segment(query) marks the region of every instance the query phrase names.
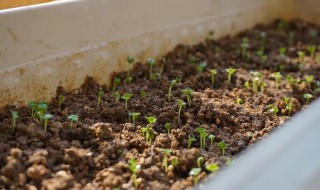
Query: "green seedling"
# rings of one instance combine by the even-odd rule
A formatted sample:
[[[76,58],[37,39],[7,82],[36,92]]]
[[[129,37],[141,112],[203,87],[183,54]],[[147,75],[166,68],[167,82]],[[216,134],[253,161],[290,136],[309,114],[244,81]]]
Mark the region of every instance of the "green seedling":
[[[69,115],[68,118],[70,121],[70,128],[74,125],[72,124],[78,121],[78,116],[76,115]]]
[[[318,32],[315,30],[310,30],[309,33],[309,35],[313,43],[317,42],[316,41],[317,35],[318,37]]]
[[[313,97],[311,94],[304,94],[303,97],[304,95],[304,99],[306,99],[306,104],[309,104],[309,100]]]
[[[183,90],[183,94],[187,97],[188,106],[191,107],[191,101],[193,90],[189,88],[187,88]]]
[[[48,107],[48,103],[46,102],[40,102],[37,106],[36,111],[37,113],[41,123],[42,123],[43,117],[43,116],[47,111]]]
[[[293,45],[295,41],[295,32],[294,31],[290,31],[288,34],[288,41],[289,45]]]
[[[152,140],[154,137],[154,135],[151,130],[153,125],[157,120],[156,118],[151,116],[152,117],[146,117],[146,121],[147,120],[149,124],[146,126],[148,127],[142,128],[142,131],[146,139],[146,144],[150,146],[152,144]]]
[[[308,75],[304,76],[304,78],[309,88],[311,88],[311,83],[314,77],[313,75]]]
[[[178,116],[179,121],[181,118],[180,119],[181,113],[182,108],[186,106],[186,104],[183,100],[179,99],[177,101],[178,107],[179,105]]]
[[[290,98],[285,97],[284,99],[286,106],[286,110],[288,110],[288,114],[290,117],[293,107],[292,101],[290,101]]]
[[[126,77],[124,81],[124,85],[131,83],[133,78],[131,77]]]
[[[211,146],[213,146],[213,143],[215,139],[215,135],[212,134],[208,136],[208,138],[210,141]]]
[[[149,79],[152,79],[153,72],[153,68],[156,63],[154,59],[149,58],[147,61],[147,63],[149,66]]]
[[[173,86],[177,83],[177,80],[175,79],[171,81],[170,82],[170,83],[168,95],[168,101],[170,102],[171,101],[172,91]]]
[[[206,169],[209,171],[214,173],[215,172],[219,170],[219,168],[218,164],[212,163],[214,164],[210,164],[206,166]]]
[[[278,115],[277,114],[279,111],[278,107],[271,104],[266,107],[268,107],[268,111],[274,114],[274,115]]]
[[[277,25],[278,29],[282,31],[286,30],[287,29],[289,25],[287,24],[289,23],[283,20],[279,20],[278,24]]]
[[[34,101],[32,101],[28,103],[28,105],[31,109],[32,110],[31,113],[31,117],[34,118],[35,118],[35,113],[37,112],[35,112],[38,105],[38,103]]]
[[[299,51],[297,52],[298,58],[299,63],[302,63],[304,58],[305,54],[303,51]]]
[[[124,101],[125,99],[125,107],[126,111],[128,107],[128,102],[131,98],[133,95],[134,94],[126,93],[121,97]]]
[[[164,68],[164,66],[166,63],[166,59],[167,58],[163,57],[159,60],[161,60],[160,75],[162,76]]]
[[[266,86],[267,88],[267,83],[265,82],[260,82],[260,92],[263,93],[265,88]]]
[[[166,174],[168,171],[168,157],[172,152],[172,150],[170,149],[161,149],[161,151],[164,155],[163,164],[165,171]]]
[[[261,47],[263,47],[268,38],[268,36],[266,32],[262,31],[259,33],[260,44],[261,42]]]
[[[214,49],[215,55],[216,57],[220,57],[221,52],[221,48],[219,47],[215,47]]]
[[[277,73],[273,73],[272,76],[274,77],[276,84],[276,89],[279,90],[280,86],[280,81],[282,77],[281,73],[279,72],[275,72]]]
[[[287,81],[292,88],[293,85],[296,81],[293,76],[289,75],[287,75],[286,78]]]
[[[142,97],[146,97],[147,96],[147,92],[143,91],[141,92],[140,93],[141,98]]]
[[[202,156],[200,156],[199,158],[198,156],[197,163],[198,168],[202,168],[203,162],[204,164],[205,158]]]
[[[130,56],[128,56],[127,59],[128,64],[131,65],[132,65],[132,64],[134,61],[135,60],[134,57]],[[127,75],[128,78],[130,75],[130,70],[128,70]]]
[[[58,98],[58,103],[60,112],[62,109],[62,104],[65,98],[63,95],[59,95]]]
[[[264,52],[264,49],[259,49],[256,53],[257,56],[259,57],[260,61],[264,62],[266,60],[266,56]]]
[[[120,78],[116,77],[115,77],[113,81],[113,88],[112,92],[114,93],[116,89],[116,87],[120,84],[121,80]]]
[[[190,134],[188,137],[188,149],[190,149],[193,142],[195,142],[197,140],[193,134]]]
[[[168,135],[169,133],[170,135],[171,123],[166,123],[165,126],[164,126],[167,131]]]
[[[244,85],[246,89],[250,89],[250,82],[248,81],[247,80],[244,84]]]
[[[252,71],[250,72],[253,77],[252,82],[253,88],[253,92],[257,93],[258,92],[258,88],[260,81],[261,83],[262,74],[260,72]]]
[[[200,140],[200,148],[203,149],[205,148],[205,140],[208,134],[207,135],[206,129],[202,128],[203,127],[199,127],[195,129],[199,132]]]
[[[178,170],[178,168],[179,162],[178,157],[177,159],[176,157],[171,160],[171,165]],[[178,171],[178,172],[179,172],[180,171]]]
[[[114,97],[115,97],[115,101],[116,103],[120,100],[121,96],[121,94],[117,91],[113,93]]]
[[[192,176],[193,178],[194,184],[197,185],[198,183],[198,177],[202,170],[201,168],[192,168],[190,172],[189,171],[189,176]]]
[[[231,80],[232,76],[236,71],[236,69],[230,68],[226,69],[226,70],[228,74],[228,82],[231,83]]]
[[[241,98],[237,98],[236,101],[237,104],[239,105],[243,104],[243,100]]]
[[[182,79],[182,76],[180,76],[176,78],[177,83],[181,83]]]
[[[280,72],[283,72],[285,70],[286,66],[284,64],[280,64],[278,67]]]
[[[224,142],[219,142],[218,145],[218,147],[222,153],[222,157],[223,156],[225,155],[225,151],[226,145]]]
[[[197,70],[200,76],[201,75],[203,74],[203,70],[207,67],[207,63],[205,62],[200,62],[197,66]]]
[[[101,89],[98,93],[98,101],[97,106],[100,107],[102,97],[104,96],[104,91],[102,90]]]
[[[217,72],[215,69],[211,69],[209,70],[211,77],[211,83],[213,88],[214,88],[215,78],[215,74],[216,76]]]
[[[129,167],[128,167],[129,169],[132,173],[131,179],[133,180],[136,190],[138,187],[137,175],[141,168],[141,165],[137,164],[137,160],[135,158],[131,158],[129,161]]]
[[[130,116],[132,119],[133,125],[135,126],[136,119],[140,116],[140,113],[136,112],[129,112],[129,123],[130,121]]]
[[[245,58],[247,55],[247,50],[250,46],[249,43],[249,39],[245,37],[243,39],[242,37],[241,50],[241,54],[242,58]]]
[[[47,130],[48,120],[52,118],[54,116],[50,114],[46,114],[43,116],[44,124],[44,129],[45,133]]]
[[[309,52],[312,59],[314,59],[315,58],[316,46],[314,45],[310,46],[308,46],[307,49]]]
[[[12,119],[12,134],[14,134],[17,121],[18,118],[20,117],[18,112],[16,111],[11,111]]]
[[[286,47],[280,47],[278,51],[279,51],[279,55],[283,60],[286,56],[286,49],[287,51]]]

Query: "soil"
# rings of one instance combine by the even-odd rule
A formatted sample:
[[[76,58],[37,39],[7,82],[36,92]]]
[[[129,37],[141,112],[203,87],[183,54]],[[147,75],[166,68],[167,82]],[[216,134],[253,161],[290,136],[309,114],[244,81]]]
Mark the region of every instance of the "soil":
[[[98,84],[89,76],[82,88],[66,93],[62,86],[57,89],[57,96],[50,102],[48,112],[54,116],[48,123],[48,129],[46,133],[38,118],[31,118],[31,108],[8,105],[0,116],[0,189],[40,189],[45,190],[60,189],[135,189],[131,172],[128,168],[128,161],[134,157],[142,168],[137,174],[138,189],[191,189],[194,181],[188,174],[191,169],[197,167],[197,158],[204,155],[205,161],[198,179],[202,181],[212,178],[220,172],[210,173],[204,166],[215,162],[222,168],[230,164],[235,155],[267,137],[269,132],[277,128],[297,112],[308,107],[303,95],[307,93],[312,95],[311,102],[319,96],[319,79],[320,66],[319,51],[320,37],[311,38],[309,34],[312,29],[320,33],[320,27],[298,20],[283,24],[282,30],[277,21],[269,25],[259,25],[234,37],[228,36],[218,40],[213,40],[211,35],[203,42],[193,46],[179,45],[165,56],[166,60],[163,74],[155,80],[149,80],[149,65],[138,62],[134,62],[134,68],[130,73],[133,82],[119,85],[115,88],[120,94],[133,93],[132,97],[128,102],[128,110],[125,110],[125,102],[121,99],[116,102],[112,89]],[[155,136],[151,145],[147,145],[141,129],[147,126],[146,116],[153,116],[158,119],[152,126],[152,132]],[[259,71],[263,76],[263,81],[268,85],[263,92],[253,92],[251,71]],[[187,98],[181,91],[186,88],[193,89],[191,106],[187,105],[182,110],[179,120],[177,98],[187,102]],[[203,127],[209,135],[216,135],[213,145],[207,138],[205,148],[201,149],[197,127]],[[250,46],[247,51],[251,53],[251,57],[242,58],[240,48],[243,37],[248,37]],[[162,163],[164,157],[161,148],[171,149],[172,153],[168,156],[169,168],[166,173]],[[14,134],[11,134],[12,126],[12,117],[10,113],[15,110],[20,114]],[[173,87],[171,101],[168,101],[169,81],[180,77],[181,81]],[[307,47],[312,44],[317,44],[318,55],[313,59],[308,52]],[[280,71],[283,77],[278,91],[272,73]],[[140,112],[135,125],[129,123],[128,112]],[[285,78],[288,74],[302,80],[290,86]],[[232,76],[231,84],[228,82],[226,68],[235,67],[236,71]],[[67,117],[71,114],[79,115],[79,120],[71,126]],[[204,60],[208,65],[201,74],[197,70],[197,65]],[[254,53],[263,46],[266,57],[262,60]],[[105,92],[100,107],[97,106],[99,88]],[[293,106],[290,115],[283,97],[288,97]],[[61,93],[65,96],[61,112],[58,105],[58,97]],[[188,138],[192,133],[197,139],[188,150]],[[217,73],[213,87],[209,69],[216,69]],[[225,156],[218,147],[218,142],[224,142],[226,145]],[[124,82],[128,72],[113,74]],[[286,56],[280,56],[277,50],[281,47],[287,47]],[[303,80],[306,75],[314,75],[310,86]],[[272,113],[268,107],[271,103],[279,109],[277,114]],[[165,123],[171,123],[171,133],[167,133],[164,127]],[[303,60],[298,60],[297,51],[305,51]],[[293,41],[288,40],[290,31],[295,31],[295,37]],[[265,42],[258,37],[264,31],[267,35]],[[176,157],[180,163],[174,168],[171,162]],[[160,73],[160,66],[156,65],[152,71]],[[244,86],[246,80],[250,82],[250,89]],[[243,104],[237,104],[237,98],[242,98]],[[140,92],[146,92],[147,96],[142,96]]]

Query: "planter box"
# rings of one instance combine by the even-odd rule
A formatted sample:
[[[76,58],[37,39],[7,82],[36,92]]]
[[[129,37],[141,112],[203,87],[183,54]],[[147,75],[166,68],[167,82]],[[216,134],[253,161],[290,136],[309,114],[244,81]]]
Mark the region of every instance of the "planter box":
[[[138,61],[144,61],[149,57],[155,57],[163,55],[179,43],[194,44],[203,40],[210,30],[214,31],[217,38],[228,34],[232,35],[249,28],[258,23],[268,23],[277,18],[290,19],[297,17],[307,21],[320,24],[320,2],[315,0],[240,0],[205,0],[201,1],[183,0],[176,0],[170,1],[156,0],[150,1],[146,0],[126,1],[112,0],[108,1],[100,0],[85,1],[81,0],[54,1],[46,4],[4,10],[0,11],[0,109],[10,102],[20,106],[30,100],[50,100],[55,94],[56,87],[60,85],[70,91],[80,87],[87,75],[92,76],[98,82],[102,84],[110,84],[110,77],[112,73],[128,69],[126,58],[128,54],[135,56]],[[266,189],[313,189],[320,184],[308,182],[319,173],[319,154],[308,152],[303,163],[313,163],[313,167],[304,170],[297,157],[291,157],[297,154],[303,154],[317,144],[316,134],[320,135],[320,130],[315,128],[316,122],[315,115],[320,112],[315,108],[320,105],[318,100],[311,107],[286,125],[296,125],[278,131],[264,143],[259,144],[252,152],[244,154],[237,163],[209,185],[207,189],[236,189]],[[287,143],[292,143],[291,147],[295,150],[299,148],[299,152],[286,151]],[[307,114],[310,122],[302,125],[301,121]],[[300,133],[304,134],[305,141],[298,141]],[[279,176],[272,173],[281,170],[283,175]],[[290,162],[283,163],[284,159],[290,159]],[[250,182],[251,186],[240,186]],[[283,159],[271,159],[276,156]],[[260,160],[263,154],[264,161]],[[292,172],[293,167],[297,172]],[[164,15],[160,16],[163,10]]]

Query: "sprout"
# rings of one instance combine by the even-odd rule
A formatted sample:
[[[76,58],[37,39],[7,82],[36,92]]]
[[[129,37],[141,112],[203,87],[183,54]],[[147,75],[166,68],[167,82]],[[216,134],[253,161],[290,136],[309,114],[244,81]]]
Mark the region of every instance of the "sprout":
[[[259,72],[252,71],[249,73],[251,73],[253,77],[252,82],[253,86],[253,90],[256,94],[258,91],[258,86],[262,77],[261,73]]]
[[[194,181],[194,184],[197,185],[198,183],[198,175],[201,173],[202,169],[200,168],[192,168],[190,172],[189,171],[189,176],[192,176]]]
[[[191,107],[191,101],[193,90],[189,88],[187,88],[183,90],[183,94],[187,97],[188,106]]]
[[[263,93],[265,88],[267,85],[267,83],[265,82],[260,82],[260,92]]]
[[[195,142],[197,140],[193,134],[190,134],[188,137],[188,149],[190,149],[193,142]]]
[[[259,58],[261,62],[264,62],[267,58],[267,57],[264,53],[264,49],[261,49],[257,51],[256,54]]]
[[[297,52],[298,58],[299,63],[302,63],[303,59],[305,55],[306,54],[302,51],[299,51]]]
[[[287,22],[283,20],[279,20],[277,25],[278,29],[283,31],[287,29],[288,27],[288,23]]]
[[[286,56],[286,49],[287,51],[286,47],[280,47],[278,51],[279,51],[279,54],[281,58],[285,58]]]
[[[304,95],[304,99],[306,99],[306,104],[310,104],[309,103],[310,98],[314,97],[310,94],[304,94],[303,97]]]
[[[121,80],[120,78],[116,77],[115,77],[113,81],[113,88],[112,92],[114,93],[117,86],[120,84]]]
[[[175,80],[170,81],[170,83],[168,95],[168,101],[170,102],[172,94],[171,94],[173,86],[177,83],[177,80],[173,79]]]
[[[211,82],[214,89],[215,76],[217,73],[218,72],[214,69],[210,69],[209,71],[210,71],[211,78]]]
[[[40,102],[37,106],[36,111],[39,117],[41,123],[42,123],[43,117],[43,116],[47,111],[48,107],[48,103],[46,102]]]
[[[161,151],[164,155],[163,164],[165,171],[166,174],[168,171],[168,157],[172,152],[172,150],[170,149],[161,149]]]
[[[52,118],[54,116],[50,114],[46,114],[43,116],[44,124],[44,129],[45,133],[47,130],[48,120]]]
[[[124,81],[124,85],[131,83],[133,78],[131,77],[126,77]]]
[[[59,103],[58,101],[59,108],[60,112],[62,109],[62,102],[64,101],[65,97],[63,95],[59,95],[58,98]]]
[[[316,30],[310,30],[309,33],[309,35],[313,43],[317,42],[316,41],[316,40],[318,33]]]
[[[146,97],[147,96],[147,92],[143,91],[141,92],[140,93],[141,98],[142,97]]]
[[[242,39],[241,48],[241,52],[242,58],[245,58],[247,54],[247,50],[250,46],[249,43],[249,39],[245,37],[243,38]]]
[[[219,170],[219,168],[218,164],[213,163],[208,165],[207,164],[206,169],[211,172],[215,172]]]
[[[168,135],[169,133],[170,135],[171,123],[166,123],[165,126],[164,126],[167,131]]]
[[[277,114],[279,111],[278,107],[271,104],[270,104],[266,107],[268,107],[268,111],[274,114],[274,115],[278,115]]]
[[[121,96],[121,94],[117,91],[112,94],[114,95],[116,102],[115,100],[116,103],[120,100]]]
[[[239,105],[243,104],[243,100],[241,98],[237,98],[236,101],[237,104]]]
[[[246,89],[250,89],[250,85],[249,81],[246,81],[244,84],[244,85]]]
[[[289,75],[287,75],[286,78],[287,81],[292,88],[293,85],[296,81],[293,76]]]
[[[98,93],[98,101],[97,106],[100,107],[101,101],[101,99],[104,95],[104,91],[102,90],[101,89]]]
[[[78,116],[76,115],[69,115],[68,118],[70,121],[70,127],[72,127],[74,122],[77,122],[78,120]]]
[[[156,63],[154,59],[150,59],[150,57],[147,61],[147,63],[149,66],[150,67],[149,72],[149,79],[152,79],[153,71],[153,67]]]
[[[291,110],[292,112],[293,106],[292,101],[290,101],[290,98],[284,97],[284,100],[286,104],[286,110],[288,110],[288,114],[290,117],[291,114]]]
[[[220,57],[221,52],[221,48],[219,47],[215,47],[214,52],[215,50],[215,55],[216,57]]]
[[[304,78],[309,88],[311,88],[311,83],[314,77],[313,75],[308,75],[304,76]]]
[[[128,56],[127,59],[128,64],[131,65],[134,61],[135,60],[134,57],[130,56]],[[128,70],[127,73],[127,77],[131,76],[130,75],[130,70]]]
[[[154,139],[154,135],[151,131],[151,128],[153,124],[154,123],[158,120],[156,118],[151,116],[152,117],[146,117],[146,121],[147,120],[149,124],[146,126],[148,127],[142,128],[142,131],[144,135],[146,138],[146,143],[147,145],[151,145],[152,141],[153,137]]]
[[[207,63],[205,62],[200,62],[197,66],[197,70],[200,76],[201,75],[203,74],[203,70],[207,67]]]
[[[310,46],[308,46],[307,49],[309,52],[311,57],[314,59],[315,57],[316,46],[314,45]]]
[[[140,113],[136,112],[129,112],[129,123],[130,121],[130,117],[132,117],[133,125],[135,126],[136,119],[139,117]]]
[[[160,59],[162,64],[161,63],[160,71],[160,75],[162,75],[163,74],[164,66],[166,63],[166,59],[167,58],[163,57]]]
[[[231,79],[232,75],[236,70],[237,69],[229,68],[225,70],[228,72],[228,82],[231,83]]]
[[[213,142],[215,139],[215,135],[212,134],[208,136],[208,138],[210,141],[211,146],[213,146]]]
[[[179,107],[178,116],[179,121],[180,119],[181,111],[184,106],[186,106],[186,104],[183,100],[179,99],[178,98],[177,103]]]
[[[179,163],[178,157],[177,159],[176,157],[172,159],[171,162],[172,166],[177,169],[179,169],[176,167],[180,164]]]
[[[204,163],[205,159],[203,156],[200,156],[199,158],[198,156],[197,163],[198,168],[202,168],[202,164]]]
[[[126,93],[121,97],[121,98],[125,100],[125,109],[127,110],[128,105],[128,101],[133,95],[134,94]]]
[[[282,74],[281,76],[280,72],[275,72],[277,73],[273,73],[272,75],[275,79],[276,85],[276,89],[279,90],[280,84],[280,79],[282,78]]]
[[[132,173],[132,176],[131,177],[134,182],[135,188],[138,188],[137,174],[140,170],[141,169],[141,165],[139,165],[137,164],[137,160],[135,158],[131,158],[129,161],[129,167],[128,167]]]
[[[219,142],[218,145],[218,147],[221,151],[222,152],[222,156],[226,155],[225,154],[225,152],[226,144],[223,142]]]
[[[200,138],[200,148],[203,149],[205,148],[205,138],[206,138],[208,134],[206,133],[206,129],[202,128],[203,127],[199,127],[195,129],[199,132]]]
[[[28,106],[32,109],[31,116],[33,119],[35,116],[36,111],[35,113],[35,111],[38,105],[38,103],[34,101],[32,101],[28,103]]]
[[[18,112],[16,111],[11,111],[12,119],[12,134],[14,134],[17,121],[18,118],[20,117]]]

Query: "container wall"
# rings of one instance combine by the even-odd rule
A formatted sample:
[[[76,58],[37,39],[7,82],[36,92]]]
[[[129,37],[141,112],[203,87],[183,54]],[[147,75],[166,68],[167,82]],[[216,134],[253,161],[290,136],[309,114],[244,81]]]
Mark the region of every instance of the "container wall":
[[[215,31],[216,38],[229,34],[234,34],[242,30],[247,29],[261,22],[266,23],[275,19],[277,15],[271,14],[273,5],[267,0],[204,0],[200,1],[186,0],[143,0],[127,1],[111,0],[107,1],[101,0],[86,1],[82,0],[67,0],[21,8],[0,11],[0,71],[0,108],[8,103],[21,104],[31,100],[48,100],[55,95],[56,87],[60,85],[70,91],[80,87],[87,75],[92,76],[100,83],[109,84],[111,72],[128,69],[126,62],[127,55],[135,56],[137,61],[144,61],[148,58],[162,55],[180,43],[194,44],[204,39],[210,30]]]

